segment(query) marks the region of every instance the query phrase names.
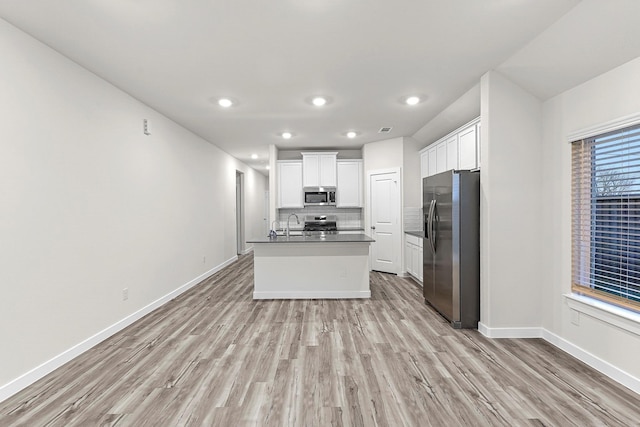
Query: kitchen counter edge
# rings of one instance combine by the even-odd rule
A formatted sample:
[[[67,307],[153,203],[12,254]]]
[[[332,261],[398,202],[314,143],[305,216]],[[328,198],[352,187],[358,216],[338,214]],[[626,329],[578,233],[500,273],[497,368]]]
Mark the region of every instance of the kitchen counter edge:
[[[284,236],[279,236],[274,239],[270,239],[269,237],[249,239],[246,243],[271,243],[269,244],[278,243],[371,243],[376,241],[369,236],[363,233],[359,234],[337,234],[322,236],[317,235],[305,236],[292,236],[288,237]]]
[[[425,237],[423,231],[405,231],[405,234],[408,234],[416,237],[423,238]]]

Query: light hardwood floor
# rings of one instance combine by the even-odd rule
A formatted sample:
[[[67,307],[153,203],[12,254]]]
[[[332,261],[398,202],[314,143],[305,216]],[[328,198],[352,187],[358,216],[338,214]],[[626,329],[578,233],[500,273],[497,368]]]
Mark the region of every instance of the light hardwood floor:
[[[453,329],[422,300],[420,288],[409,279],[378,273],[371,273],[371,300],[252,300],[252,255],[248,255],[154,312],[4,402],[0,403],[0,426],[201,426],[206,425],[229,426],[543,426],[640,425],[640,397],[540,339],[486,339],[476,331]]]

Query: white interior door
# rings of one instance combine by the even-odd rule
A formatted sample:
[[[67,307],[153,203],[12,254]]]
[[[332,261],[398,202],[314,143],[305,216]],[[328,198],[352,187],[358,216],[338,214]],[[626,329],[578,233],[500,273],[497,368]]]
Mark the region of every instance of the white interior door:
[[[370,203],[371,233],[375,241],[371,246],[372,262],[372,269],[379,271],[397,274],[400,270],[400,255],[401,251],[400,228],[400,192],[399,171],[387,171],[383,172],[373,172],[369,173],[370,189]]]

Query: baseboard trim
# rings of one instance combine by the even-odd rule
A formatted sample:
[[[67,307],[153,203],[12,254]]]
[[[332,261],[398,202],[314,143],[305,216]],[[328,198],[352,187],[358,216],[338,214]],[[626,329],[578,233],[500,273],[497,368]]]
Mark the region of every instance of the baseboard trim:
[[[490,328],[481,322],[478,323],[478,331],[488,338],[542,338],[543,336],[543,329],[538,327],[503,328]]]
[[[371,291],[329,291],[325,292],[319,291],[304,292],[296,291],[281,291],[279,292],[253,292],[253,299],[343,299],[366,298],[371,298]]]
[[[167,294],[140,309],[121,320],[90,337],[6,384],[0,386],[0,402],[4,401],[71,360],[140,319],[154,310],[193,287],[230,264],[237,261],[238,257],[234,256],[217,266],[193,279]]]
[[[485,336],[489,338],[541,338],[563,351],[569,354],[615,381],[635,392],[640,394],[640,379],[639,379],[579,347],[574,344],[542,327],[520,328],[490,328],[481,322],[478,325],[478,331]]]
[[[561,337],[543,328],[543,339],[576,358],[610,378],[640,395],[640,379],[635,377],[611,364],[575,345]]]

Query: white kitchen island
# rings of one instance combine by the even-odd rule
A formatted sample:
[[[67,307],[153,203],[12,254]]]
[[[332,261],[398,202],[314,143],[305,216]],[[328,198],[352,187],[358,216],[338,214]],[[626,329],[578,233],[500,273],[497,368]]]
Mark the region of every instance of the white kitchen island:
[[[369,246],[374,240],[364,234],[337,234],[324,236],[279,236],[273,240],[268,238],[249,240],[254,246],[254,299],[328,299],[351,298],[370,298],[369,273]]]

